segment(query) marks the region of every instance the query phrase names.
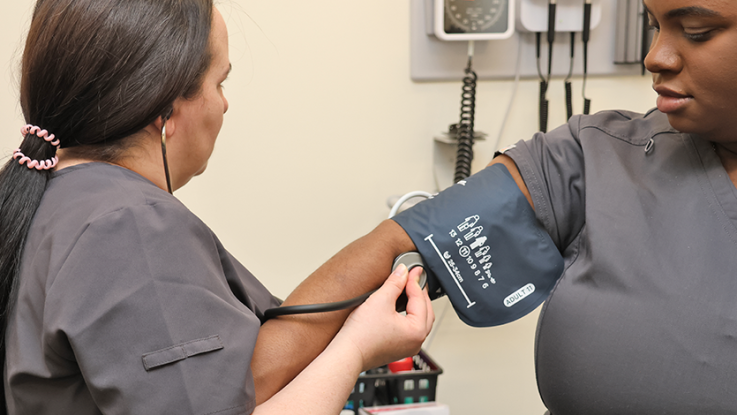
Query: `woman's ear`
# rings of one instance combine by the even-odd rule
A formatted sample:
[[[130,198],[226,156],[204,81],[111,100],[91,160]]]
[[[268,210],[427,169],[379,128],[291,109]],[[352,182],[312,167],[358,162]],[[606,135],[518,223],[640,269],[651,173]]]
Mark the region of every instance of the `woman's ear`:
[[[156,119],[153,124],[159,132],[160,135],[164,124],[166,122],[166,131],[167,139],[174,136],[176,131],[178,116],[177,106],[176,102],[169,114],[168,118],[165,122],[163,115]]]

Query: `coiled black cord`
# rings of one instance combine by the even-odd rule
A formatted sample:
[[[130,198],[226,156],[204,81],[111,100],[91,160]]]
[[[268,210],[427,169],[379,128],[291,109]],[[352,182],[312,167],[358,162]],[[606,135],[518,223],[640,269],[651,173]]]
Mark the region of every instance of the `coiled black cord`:
[[[572,84],[569,80],[565,82],[566,105],[567,115],[567,119],[571,118],[573,114],[572,91]]]
[[[477,74],[472,70],[472,57],[469,56],[468,63],[465,72],[466,76],[463,79],[460,119],[457,130],[458,131],[457,140],[458,144],[454,182],[458,182],[470,176],[471,172],[471,165],[473,158],[474,132],[475,102]]]
[[[548,86],[548,82],[545,80],[540,81],[539,116],[539,127],[540,131],[544,133],[547,132],[548,117],[549,109],[549,102],[546,97],[547,90]]]

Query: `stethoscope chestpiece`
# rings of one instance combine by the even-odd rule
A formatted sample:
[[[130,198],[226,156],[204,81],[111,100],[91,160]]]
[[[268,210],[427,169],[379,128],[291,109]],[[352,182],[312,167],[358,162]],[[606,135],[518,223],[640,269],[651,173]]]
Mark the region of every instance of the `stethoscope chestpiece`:
[[[424,288],[427,283],[427,274],[425,270],[425,265],[420,254],[417,252],[410,251],[399,255],[395,259],[392,268],[392,272],[396,269],[399,264],[404,264],[409,271],[418,266],[423,268],[422,274],[420,276],[419,284],[421,288],[425,289]]]

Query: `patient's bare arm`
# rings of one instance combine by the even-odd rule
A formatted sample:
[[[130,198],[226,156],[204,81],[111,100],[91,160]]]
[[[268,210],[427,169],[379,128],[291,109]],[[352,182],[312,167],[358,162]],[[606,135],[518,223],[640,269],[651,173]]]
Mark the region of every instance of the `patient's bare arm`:
[[[338,301],[352,298],[378,288],[390,273],[394,258],[401,253],[414,250],[415,246],[401,227],[391,220],[386,220],[370,233],[345,247],[298,286],[285,301],[283,305],[311,304]],[[262,326],[251,365],[255,380],[257,402],[261,403],[271,397],[289,382],[323,350],[341,327],[351,310],[335,312],[286,316],[270,320]]]
[[[378,288],[390,274],[393,261],[399,254],[416,249],[414,243],[400,226],[392,220],[386,220],[370,233],[347,246],[301,283],[287,299],[283,305],[311,304],[338,301],[352,298]],[[261,328],[251,366],[256,384],[257,403],[261,403],[277,392],[289,382],[323,350],[338,331],[350,312],[346,311],[281,317],[269,321]],[[531,197],[513,160],[506,155],[495,157],[491,164],[501,163],[505,165],[532,206]]]

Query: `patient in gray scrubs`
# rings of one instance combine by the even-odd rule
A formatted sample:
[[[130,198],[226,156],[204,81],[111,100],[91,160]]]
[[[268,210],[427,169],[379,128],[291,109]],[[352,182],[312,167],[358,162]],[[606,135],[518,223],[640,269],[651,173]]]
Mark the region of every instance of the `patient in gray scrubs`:
[[[565,261],[565,267],[541,312],[536,339],[535,364],[540,395],[551,415],[737,414],[737,104],[737,47],[737,2],[710,0],[643,0],[654,33],[651,48],[644,63],[652,75],[658,106],[642,115],[626,111],[604,111],[593,115],[572,117],[566,125],[517,143],[492,162],[506,165]],[[377,267],[371,275],[380,278],[379,266],[401,252],[412,250],[423,241],[412,240],[396,222],[388,220],[337,257],[333,268],[358,256]],[[494,414],[493,396],[477,413]],[[489,197],[502,197],[491,187]]]
[[[270,323],[271,331],[259,333],[265,310],[281,304],[225,249],[211,230],[171,194],[205,169],[228,106],[221,85],[230,71],[227,30],[223,19],[210,0],[38,0],[22,60],[21,105],[28,125],[22,128],[23,141],[0,171],[0,309],[4,363],[2,412],[13,414],[281,414],[293,411],[296,402],[308,414],[339,413],[359,372],[416,353],[435,319],[426,293],[418,287],[419,269],[410,272],[401,265],[358,310],[335,313],[330,331],[314,325],[316,344],[294,359],[284,354],[278,368],[266,357],[284,334],[278,322]],[[290,378],[271,390],[262,386],[286,365]],[[406,316],[395,312],[395,302],[403,290],[409,298]],[[318,284],[307,282],[301,289],[331,292]],[[317,281],[330,281],[336,275],[328,268]],[[357,289],[377,288],[387,276],[370,287],[356,284]],[[254,356],[258,340],[264,353]]]

